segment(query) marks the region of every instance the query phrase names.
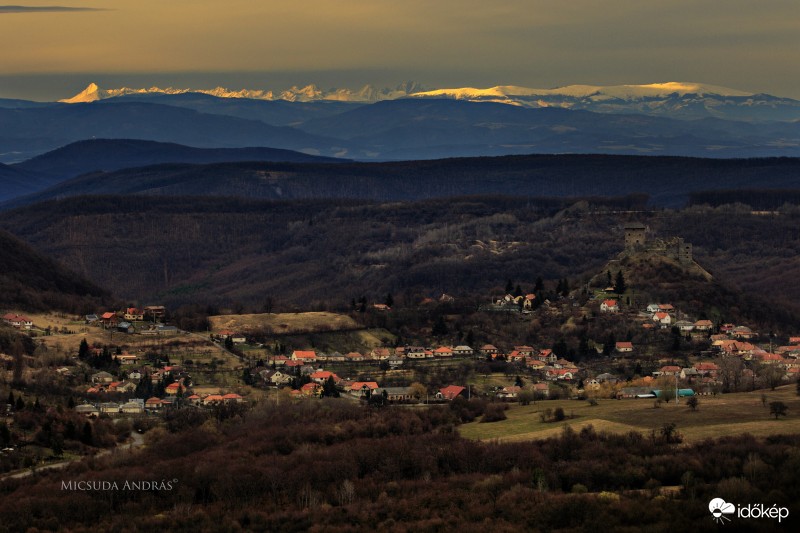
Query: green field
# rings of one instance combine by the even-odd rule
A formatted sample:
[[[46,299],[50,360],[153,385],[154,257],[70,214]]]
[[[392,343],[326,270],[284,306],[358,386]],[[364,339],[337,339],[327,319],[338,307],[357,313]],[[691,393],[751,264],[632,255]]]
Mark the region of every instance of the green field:
[[[598,431],[622,432],[635,431],[645,433],[660,429],[664,424],[673,423],[686,442],[695,442],[706,438],[747,433],[757,436],[784,433],[800,433],[800,401],[794,385],[788,385],[773,391],[763,391],[768,401],[783,401],[788,407],[788,415],[777,420],[769,414],[769,408],[763,405],[760,391],[704,397],[699,397],[698,411],[692,412],[684,402],[663,404],[656,409],[652,400],[600,400],[597,406],[591,406],[587,401],[569,400],[540,401],[528,406],[513,404],[506,413],[508,420],[492,423],[473,422],[460,426],[459,431],[466,438],[484,440],[515,441],[539,439],[557,435],[566,424],[577,430],[590,424]],[[564,408],[567,419],[561,422],[542,422],[540,416],[546,409],[554,409],[558,407]]]

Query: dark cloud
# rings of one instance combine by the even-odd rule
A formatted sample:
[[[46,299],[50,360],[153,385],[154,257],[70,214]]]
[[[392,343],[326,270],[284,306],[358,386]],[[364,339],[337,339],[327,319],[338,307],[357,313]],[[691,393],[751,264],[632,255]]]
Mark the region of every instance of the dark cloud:
[[[15,6],[0,6],[0,14],[9,13],[34,13],[57,12],[74,12],[97,11],[104,11],[105,9],[86,7],[75,7],[53,6],[31,7],[33,6]]]

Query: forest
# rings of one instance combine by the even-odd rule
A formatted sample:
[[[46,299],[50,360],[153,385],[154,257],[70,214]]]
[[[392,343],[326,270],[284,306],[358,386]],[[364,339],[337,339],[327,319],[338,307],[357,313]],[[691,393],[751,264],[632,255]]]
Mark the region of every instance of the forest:
[[[383,202],[408,201],[474,195],[506,195],[520,197],[620,196],[630,194],[648,194],[650,206],[678,208],[687,204],[689,194],[695,191],[737,189],[795,189],[799,158],[708,159],[677,157],[593,155],[566,154],[464,158],[376,163],[281,163],[256,161],[203,164],[173,163],[129,168],[111,172],[92,172],[58,184],[44,191],[5,202],[3,208],[25,205],[49,199],[94,194],[143,194],[155,196],[181,196],[185,195],[230,196],[279,200],[302,199],[359,199]]]
[[[382,302],[390,292],[397,307],[412,307],[425,297],[437,297],[445,293],[476,306],[501,293],[509,278],[529,290],[539,276],[549,284],[567,278],[572,288],[582,287],[623,249],[622,225],[631,220],[648,225],[650,238],[682,237],[693,246],[695,260],[715,277],[712,283],[687,291],[679,275],[656,285],[641,275],[638,282],[649,285],[654,297],[681,298],[693,292],[707,295],[694,308],[717,301],[728,309],[750,308],[746,315],[799,312],[800,286],[795,281],[800,273],[796,258],[800,251],[800,209],[788,205],[771,214],[758,213],[739,203],[714,207],[704,204],[676,210],[642,208],[647,197],[636,195],[614,199],[572,199],[492,197],[468,197],[400,203],[341,200],[266,201],[233,198],[82,197],[53,201],[0,214],[0,228],[7,229],[68,268],[112,291],[116,297],[145,306],[157,302],[176,307],[185,304],[263,311],[267,303],[273,311],[316,310],[348,310],[353,299],[365,297],[371,302]]]
[[[747,435],[706,440],[692,445],[681,445],[680,429],[668,424],[651,434],[608,434],[588,427],[576,432],[566,427],[559,436],[540,441],[508,443],[470,441],[458,436],[459,411],[466,407],[466,400],[428,409],[390,409],[357,405],[343,398],[276,406],[272,401],[228,419],[187,418],[178,431],[155,427],[144,435],[149,446],[134,453],[118,453],[31,478],[0,482],[0,531],[20,531],[28,528],[72,531],[123,530],[218,531],[258,530],[273,531],[486,531],[579,531],[600,526],[613,531],[719,530],[708,510],[708,501],[721,495],[732,502],[766,502],[790,508],[791,516],[783,522],[739,520],[737,530],[791,530],[796,524],[800,436],[777,436],[759,440]],[[150,482],[148,490],[125,490],[125,483]],[[86,489],[74,491],[80,481]]]

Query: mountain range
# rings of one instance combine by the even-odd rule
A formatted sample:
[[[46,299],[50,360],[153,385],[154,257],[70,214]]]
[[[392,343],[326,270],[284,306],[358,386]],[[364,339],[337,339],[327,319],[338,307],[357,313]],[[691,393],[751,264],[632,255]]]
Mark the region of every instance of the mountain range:
[[[283,91],[255,90],[231,90],[220,87],[212,89],[184,89],[151,87],[146,89],[121,88],[117,89],[102,89],[95,83],[89,84],[86,89],[72,97],[60,100],[65,103],[84,103],[113,98],[149,95],[175,95],[197,93],[223,98],[295,102],[313,102],[317,101],[367,103],[404,98],[444,98],[478,102],[493,102],[531,108],[549,108],[578,109],[602,113],[643,114],[687,119],[709,117],[737,120],[800,120],[800,101],[705,84],[681,82],[610,86],[574,85],[550,89],[541,89],[513,86],[497,86],[483,89],[470,87],[426,90],[418,82],[405,82],[393,88],[378,89],[370,84],[356,90],[338,88],[322,89],[313,84],[302,87],[294,86]]]

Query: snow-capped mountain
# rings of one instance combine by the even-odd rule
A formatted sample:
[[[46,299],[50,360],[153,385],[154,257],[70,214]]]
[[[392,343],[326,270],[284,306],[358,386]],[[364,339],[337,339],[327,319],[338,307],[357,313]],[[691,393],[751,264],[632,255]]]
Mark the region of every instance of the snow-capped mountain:
[[[602,113],[661,115],[677,118],[695,118],[714,117],[739,120],[795,120],[800,118],[800,101],[763,94],[756,94],[718,86],[695,83],[676,82],[642,85],[628,85],[606,86],[574,85],[552,89],[536,89],[512,86],[498,86],[486,89],[466,88],[441,89],[416,93],[410,96],[421,98],[443,98],[472,101],[496,102],[531,108],[545,108],[550,107],[585,110]]]
[[[145,89],[122,88],[116,89],[103,89],[92,83],[82,92],[60,102],[69,103],[82,103],[129,95],[202,93],[221,98],[228,98],[299,102],[327,101],[369,103],[402,98],[428,98],[501,103],[528,108],[560,108],[604,113],[653,115],[687,119],[712,117],[749,121],[772,120],[791,121],[800,119],[800,101],[763,94],[758,94],[712,85],[682,82],[608,86],[574,85],[551,89],[539,89],[514,86],[497,86],[489,88],[461,88],[426,90],[415,82],[406,82],[394,88],[378,89],[370,84],[356,90],[344,88],[323,89],[313,84],[302,87],[294,86],[283,91],[259,90],[231,90],[221,87],[210,89],[149,88]]]
[[[417,82],[405,82],[392,89],[388,88],[378,89],[371,85],[367,85],[357,90],[338,88],[324,90],[313,84],[302,87],[295,86],[277,93],[269,90],[230,90],[221,86],[213,89],[165,88],[154,87],[137,89],[124,87],[117,89],[102,89],[95,83],[91,83],[81,92],[71,98],[59,100],[63,103],[84,103],[122,96],[135,95],[158,94],[172,95],[190,93],[200,93],[222,98],[234,98],[264,100],[282,100],[294,102],[305,102],[325,100],[348,102],[362,102],[366,103],[405,97],[424,90]]]

